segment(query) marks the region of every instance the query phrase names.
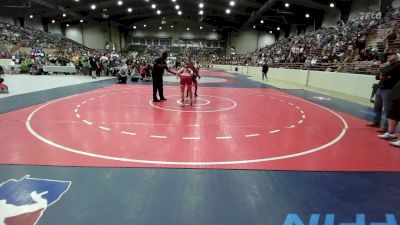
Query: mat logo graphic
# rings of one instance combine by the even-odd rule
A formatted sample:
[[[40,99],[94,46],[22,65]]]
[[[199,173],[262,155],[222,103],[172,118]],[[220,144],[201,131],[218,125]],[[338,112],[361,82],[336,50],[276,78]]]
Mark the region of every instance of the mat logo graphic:
[[[356,217],[354,222],[341,222],[335,221],[335,214],[326,214],[325,216],[325,220],[320,220],[321,217],[320,214],[312,214],[309,220],[304,221],[300,218],[298,214],[288,214],[283,225],[397,225],[395,215],[393,214],[386,214],[386,221],[380,222],[369,222],[369,224],[366,220],[365,214],[356,214]]]
[[[12,179],[0,184],[0,225],[35,225],[47,208],[59,200],[65,192],[67,192],[71,184],[71,181],[64,181],[43,179],[31,178],[27,175],[19,180]]]

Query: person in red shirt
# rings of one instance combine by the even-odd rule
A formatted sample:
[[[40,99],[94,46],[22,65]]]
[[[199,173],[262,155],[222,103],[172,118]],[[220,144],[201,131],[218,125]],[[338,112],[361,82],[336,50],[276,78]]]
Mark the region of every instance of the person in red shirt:
[[[183,107],[185,106],[184,99],[185,88],[187,85],[187,89],[190,96],[190,105],[192,105],[193,101],[192,102],[193,97],[192,88],[192,80],[193,72],[188,66],[182,68],[176,73],[177,75],[180,79],[180,85],[181,97],[181,101],[180,106]]]
[[[8,86],[2,82],[4,82],[4,79],[2,78],[0,78],[0,93],[4,93],[8,94],[9,93],[8,88]]]
[[[147,81],[147,69],[146,71],[147,67],[147,65],[145,62],[140,69],[140,73],[142,77],[141,80],[142,80],[146,79]]]

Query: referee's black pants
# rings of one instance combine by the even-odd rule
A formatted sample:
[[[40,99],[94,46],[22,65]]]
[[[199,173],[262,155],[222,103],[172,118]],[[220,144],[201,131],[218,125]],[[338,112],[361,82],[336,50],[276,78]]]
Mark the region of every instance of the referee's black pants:
[[[156,100],[157,98],[157,90],[160,98],[160,99],[164,99],[165,98],[163,94],[163,80],[161,76],[161,78],[157,78],[153,77],[153,100]]]

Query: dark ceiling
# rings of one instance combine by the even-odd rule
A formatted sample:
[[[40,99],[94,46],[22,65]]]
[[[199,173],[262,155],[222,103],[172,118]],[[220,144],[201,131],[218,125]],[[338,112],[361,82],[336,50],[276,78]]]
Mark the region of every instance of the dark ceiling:
[[[204,15],[199,15],[199,4],[201,0],[169,0],[128,0],[123,0],[122,6],[117,5],[117,0],[79,0],[78,2],[72,0],[0,0],[0,16],[2,15],[23,17],[29,19],[29,15],[39,15],[50,20],[55,20],[62,23],[77,23],[81,18],[86,21],[99,22],[105,21],[102,10],[107,9],[108,20],[125,28],[129,28],[138,21],[154,18],[175,18],[180,17],[187,19],[199,21],[218,27],[220,29],[237,29],[256,26],[256,29],[265,30],[276,28],[277,26],[284,27],[290,27],[291,24],[304,25],[314,24],[314,21],[321,23],[324,13],[330,10],[336,10],[329,7],[330,2],[334,2],[338,5],[343,5],[343,2],[348,3],[346,7],[350,7],[350,0],[289,0],[285,1],[279,0],[235,0],[235,6],[229,6],[230,0],[203,0],[204,4]],[[182,11],[181,17],[177,13],[179,11],[174,8],[177,3]],[[90,8],[91,4],[96,4],[96,11]],[[231,14],[226,14],[225,9],[231,8]],[[157,5],[156,9],[150,8],[153,3]],[[156,10],[161,10],[161,15],[157,15]],[[284,3],[289,3],[290,7],[286,8]],[[67,17],[63,18],[61,13],[66,13]],[[305,18],[306,13],[310,14],[310,18]],[[128,12],[128,8],[132,8],[132,12]],[[260,24],[261,19],[265,22]]]

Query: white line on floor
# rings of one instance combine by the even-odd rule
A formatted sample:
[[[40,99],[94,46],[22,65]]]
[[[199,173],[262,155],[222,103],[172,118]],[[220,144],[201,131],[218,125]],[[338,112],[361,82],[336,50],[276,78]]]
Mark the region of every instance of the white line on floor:
[[[303,120],[299,120],[301,121],[298,121],[298,125],[299,124],[303,123]]]
[[[304,119],[307,117],[303,114],[302,117]]]
[[[75,117],[80,118],[80,115],[78,114],[75,115],[77,116]]]
[[[300,112],[303,114],[304,114],[304,111],[301,110]]]
[[[80,108],[81,105],[77,105],[76,108]]]
[[[83,122],[89,125],[92,125],[93,123],[89,121],[85,120],[82,120]]]
[[[232,137],[228,136],[224,137],[216,137],[216,139],[232,139]]]
[[[200,140],[200,137],[183,137],[184,140]]]
[[[88,99],[91,101],[95,99],[96,98],[90,98],[92,99]]]
[[[126,132],[124,131],[120,133],[124,134],[133,136],[137,134],[136,133]]]
[[[244,136],[248,137],[253,137],[261,135],[259,134],[251,134],[247,135]]]
[[[86,104],[87,102],[88,101],[83,101],[82,104]]]
[[[162,136],[150,135],[151,138],[155,138],[166,139],[167,137],[166,136]]]
[[[78,109],[75,109],[74,112],[77,113],[78,111]]]
[[[295,128],[295,125],[290,125],[292,126],[286,127],[289,128]]]
[[[107,130],[107,131],[112,130],[110,128],[99,126],[100,129]]]
[[[276,133],[281,131],[279,130],[275,130],[268,132],[271,134]]]
[[[293,103],[289,103],[289,105],[293,106],[294,104]]]

